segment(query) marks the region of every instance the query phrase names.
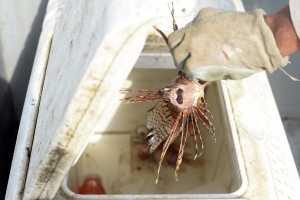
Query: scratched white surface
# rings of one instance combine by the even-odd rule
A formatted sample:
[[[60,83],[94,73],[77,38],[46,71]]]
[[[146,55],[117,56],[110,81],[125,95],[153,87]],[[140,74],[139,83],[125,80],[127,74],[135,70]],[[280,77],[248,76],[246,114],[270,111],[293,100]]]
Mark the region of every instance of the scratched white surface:
[[[145,39],[152,24],[151,19],[152,15],[149,2],[134,1],[123,3],[119,1],[59,1],[59,5],[63,14],[58,19],[54,32],[39,110],[32,151],[26,183],[24,197],[25,199],[52,198],[55,194],[77,155],[92,131],[101,113],[112,93],[117,89],[120,82],[126,77],[142,49]],[[149,12],[138,12],[149,8]]]
[[[237,107],[233,107],[233,113],[235,117],[238,133],[247,174],[248,182],[249,186],[246,192],[243,196],[250,199],[300,199],[299,191],[300,185],[299,178],[295,164],[276,105],[266,74],[262,72],[241,81],[227,81],[227,86],[230,99],[232,105],[237,105]],[[249,108],[255,111],[249,112]]]
[[[30,152],[32,147],[32,143],[34,136],[34,134],[39,107],[39,103],[41,98],[42,88],[44,78],[46,71],[49,53],[51,46],[53,31],[55,24],[55,17],[54,13],[57,7],[55,2],[51,1],[47,7],[48,14],[44,19],[43,26],[43,30],[40,36],[37,51],[37,55],[35,58],[31,76],[27,92],[22,115],[19,128],[13,159],[8,183],[6,193],[6,199],[22,199],[23,194],[24,190],[27,173]]]
[[[292,151],[293,157],[294,157],[296,166],[298,171],[298,174],[300,174],[300,117],[283,117],[282,119],[283,125],[285,129],[287,137],[289,141],[290,147]]]

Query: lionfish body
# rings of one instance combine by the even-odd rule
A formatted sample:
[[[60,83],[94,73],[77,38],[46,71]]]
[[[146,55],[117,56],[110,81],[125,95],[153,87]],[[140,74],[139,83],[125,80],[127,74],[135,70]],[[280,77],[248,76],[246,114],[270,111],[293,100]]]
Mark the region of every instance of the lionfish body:
[[[157,101],[154,107],[148,111],[148,118],[147,127],[149,130],[148,136],[151,137],[148,143],[150,147],[150,154],[163,142],[164,142],[158,168],[156,179],[156,185],[158,181],[160,168],[165,155],[171,143],[181,134],[181,139],[175,171],[175,179],[178,180],[177,172],[178,172],[184,152],[184,147],[188,136],[193,135],[195,142],[195,148],[196,150],[195,159],[198,154],[198,145],[197,134],[199,138],[201,146],[201,151],[200,156],[203,150],[203,143],[197,121],[201,121],[203,125],[212,135],[215,139],[215,130],[212,124],[204,113],[209,112],[204,97],[204,88],[211,83],[208,82],[202,85],[189,79],[184,73],[180,72],[178,76],[168,85],[158,90],[142,90],[126,88],[119,89],[121,93],[144,93],[144,95],[133,97],[131,97],[120,99],[129,103],[133,103],[151,101]]]
[[[178,172],[183,157],[186,140],[188,136],[193,135],[195,142],[195,147],[196,151],[194,159],[196,159],[198,152],[198,144],[197,135],[199,136],[201,147],[201,152],[199,156],[203,153],[203,142],[199,127],[197,122],[200,121],[203,125],[212,135],[215,140],[215,130],[213,125],[205,115],[206,112],[210,113],[204,98],[204,88],[212,82],[207,82],[202,85],[189,79],[184,73],[180,71],[178,76],[168,85],[158,90],[148,91],[150,90],[142,90],[126,88],[120,89],[120,93],[144,93],[144,95],[134,97],[130,97],[122,99],[128,103],[133,103],[151,101],[157,101],[156,105],[149,111],[148,118],[147,127],[149,131],[148,137],[151,137],[148,143],[150,147],[150,154],[163,142],[164,142],[157,172],[156,179],[156,185],[158,181],[160,168],[166,153],[171,143],[181,134],[181,138],[175,170],[175,179],[178,180],[177,172]],[[178,27],[175,21],[174,14],[174,8],[172,2],[172,9],[169,7],[172,16],[173,24],[173,30],[176,31]],[[163,32],[155,26],[153,28],[161,35],[168,45],[168,39]]]

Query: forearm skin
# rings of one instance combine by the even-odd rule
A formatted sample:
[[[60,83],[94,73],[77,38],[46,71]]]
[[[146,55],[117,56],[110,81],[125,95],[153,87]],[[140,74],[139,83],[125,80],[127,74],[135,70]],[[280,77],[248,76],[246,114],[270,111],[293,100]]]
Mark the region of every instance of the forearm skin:
[[[294,28],[291,17],[289,5],[286,5],[286,6],[277,12],[273,14],[269,15],[265,15],[264,18],[267,25],[269,26],[273,33],[276,43],[281,55],[284,57],[296,52],[300,49],[300,41]]]

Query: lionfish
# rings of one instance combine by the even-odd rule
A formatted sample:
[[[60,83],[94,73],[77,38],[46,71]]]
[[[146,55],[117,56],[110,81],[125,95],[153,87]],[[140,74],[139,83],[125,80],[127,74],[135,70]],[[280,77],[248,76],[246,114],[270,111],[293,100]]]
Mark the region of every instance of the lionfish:
[[[194,159],[196,159],[198,155],[198,144],[197,135],[198,133],[201,145],[201,151],[199,157],[203,151],[203,141],[197,121],[200,120],[204,127],[211,133],[213,138],[215,139],[215,129],[213,125],[205,114],[210,112],[207,108],[208,105],[205,100],[204,95],[204,89],[213,82],[207,82],[202,84],[192,81],[184,72],[179,71],[178,75],[169,85],[157,90],[148,90],[125,88],[120,88],[120,93],[143,93],[143,95],[124,98],[120,101],[126,101],[126,103],[132,103],[152,101],[157,101],[154,107],[148,111],[148,118],[147,127],[149,131],[148,137],[152,136],[148,142],[151,154],[162,142],[164,142],[156,176],[156,185],[157,185],[161,166],[166,153],[171,143],[181,134],[180,147],[179,146],[178,157],[175,169],[175,178],[178,182],[178,177],[177,173],[180,167],[183,157],[185,144],[188,136],[193,135],[195,142],[195,149],[196,151]],[[172,3],[172,12],[169,7],[173,20],[173,28],[175,32],[178,28],[174,18],[174,9]],[[154,26],[154,29],[160,33],[168,45],[168,39],[163,32]]]

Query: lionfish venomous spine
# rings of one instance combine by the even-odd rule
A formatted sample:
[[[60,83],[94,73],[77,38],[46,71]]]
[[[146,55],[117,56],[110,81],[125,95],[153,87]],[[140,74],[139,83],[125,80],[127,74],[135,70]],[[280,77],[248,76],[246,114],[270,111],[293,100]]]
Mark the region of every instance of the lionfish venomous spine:
[[[175,171],[175,179],[178,180],[177,172],[178,172],[183,157],[185,144],[188,136],[193,136],[195,141],[195,149],[196,151],[194,159],[196,159],[198,152],[198,145],[197,134],[199,137],[201,148],[200,156],[203,151],[203,142],[199,127],[197,122],[200,121],[207,130],[211,133],[213,138],[215,139],[215,129],[213,125],[204,113],[210,113],[207,108],[207,104],[204,97],[204,89],[212,82],[207,82],[204,84],[197,83],[188,78],[181,70],[178,75],[169,85],[157,90],[146,90],[126,88],[119,89],[121,93],[141,93],[144,95],[124,98],[120,100],[128,103],[132,103],[152,101],[157,101],[154,107],[148,111],[148,117],[147,128],[149,129],[149,133],[147,137],[151,137],[148,142],[151,154],[162,142],[164,142],[156,176],[156,185],[158,181],[160,169],[165,155],[171,143],[181,134],[180,146],[179,148]],[[173,20],[173,26],[174,32],[177,28],[174,17],[174,9],[172,8],[171,12]],[[167,44],[168,42],[167,37],[158,28],[154,27],[163,37]]]

